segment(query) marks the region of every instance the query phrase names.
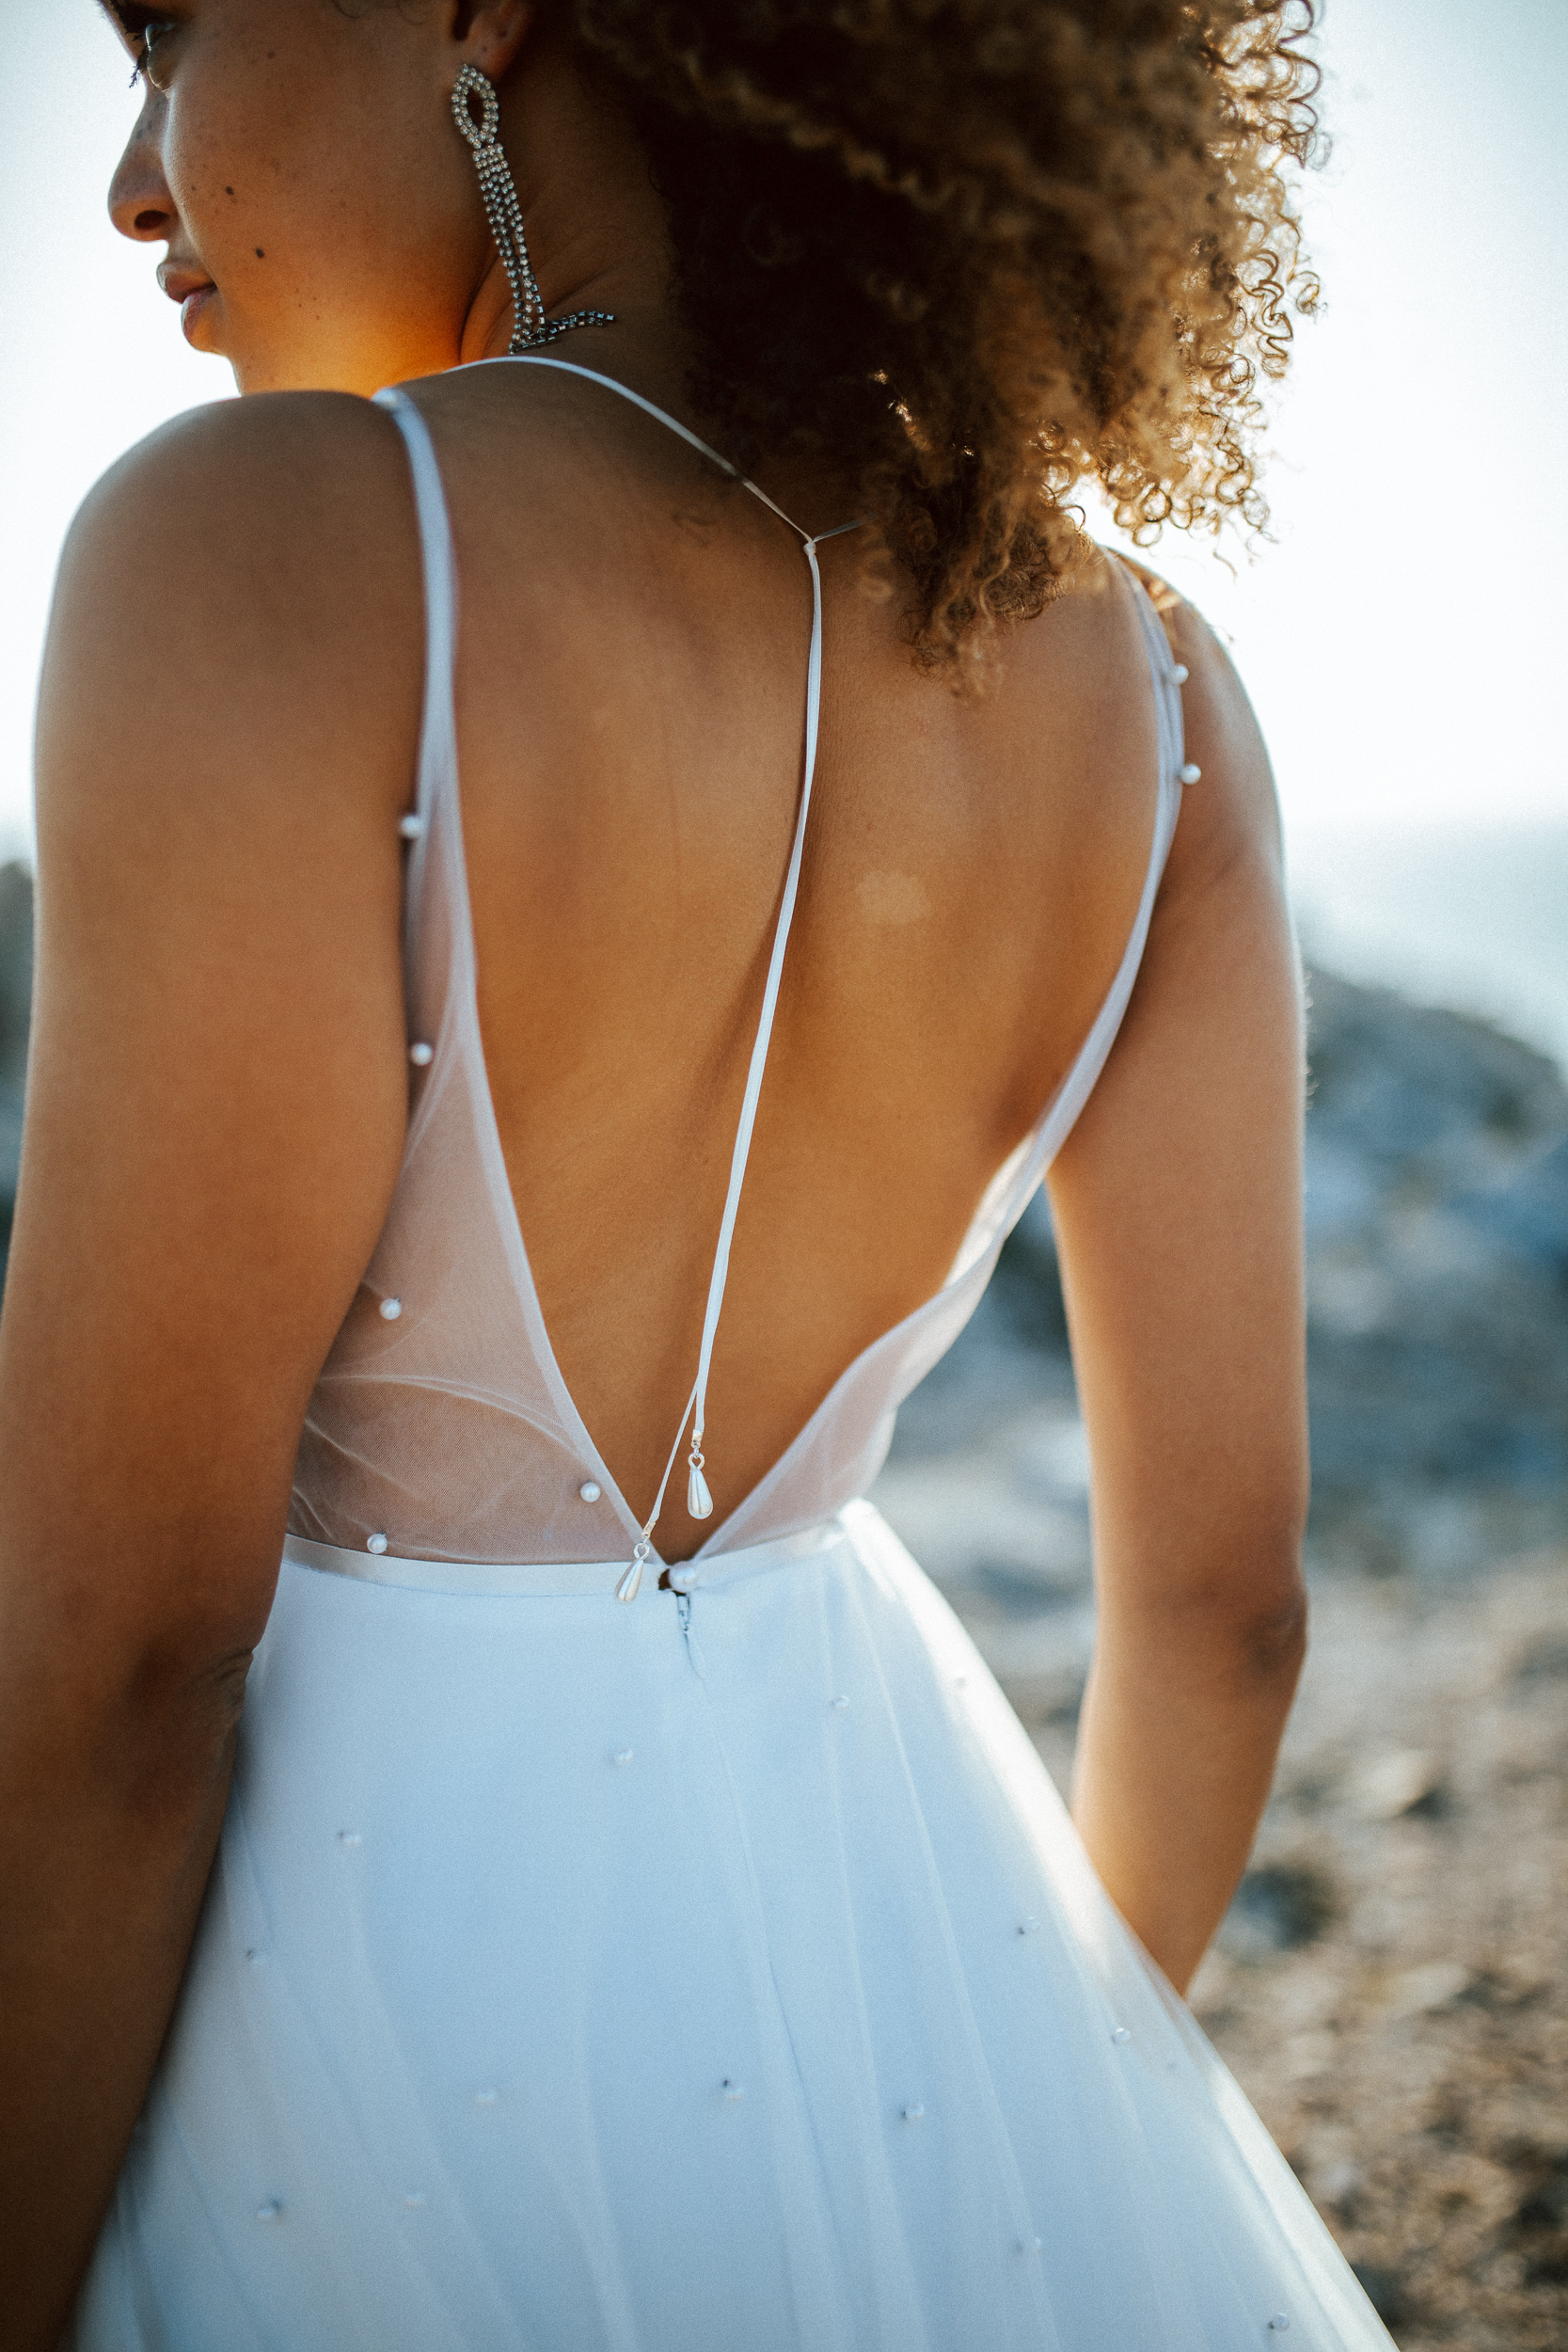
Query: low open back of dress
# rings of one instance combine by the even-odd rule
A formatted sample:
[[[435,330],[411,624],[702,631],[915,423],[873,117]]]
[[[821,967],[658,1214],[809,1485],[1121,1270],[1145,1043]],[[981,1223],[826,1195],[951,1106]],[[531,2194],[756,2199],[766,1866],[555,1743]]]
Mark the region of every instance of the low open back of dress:
[[[295,1537],[381,1558],[476,1564],[620,1561],[617,1581],[639,1555],[652,1556],[651,1521],[640,1521],[594,1443],[562,1376],[544,1321],[499,1138],[481,1038],[452,703],[459,590],[441,473],[426,425],[411,401],[382,395],[404,435],[412,466],[423,552],[428,646],[417,803],[407,819],[406,975],[413,1101],[402,1172],[381,1241],[313,1395],[300,1453],[289,1528]],[[1158,721],[1158,789],[1145,887],[1119,969],[1078,1055],[1051,1101],[990,1185],[943,1286],[850,1362],[766,1476],[718,1525],[698,1557],[727,1553],[816,1525],[866,1489],[886,1454],[897,1408],[973,1315],[1004,1244],[1088,1097],[1114,1041],[1133,986],[1180,804],[1184,760],[1179,676],[1161,625],[1142,587],[1136,591]],[[800,540],[814,588],[803,769],[797,819],[719,1234],[692,1394],[669,1400],[675,1461],[689,1421],[701,1449],[707,1371],[794,909],[814,784],[823,649],[816,541],[751,483],[745,484]],[[494,364],[551,366],[626,398],[732,475],[735,469],[676,421],[608,376],[536,355]]]

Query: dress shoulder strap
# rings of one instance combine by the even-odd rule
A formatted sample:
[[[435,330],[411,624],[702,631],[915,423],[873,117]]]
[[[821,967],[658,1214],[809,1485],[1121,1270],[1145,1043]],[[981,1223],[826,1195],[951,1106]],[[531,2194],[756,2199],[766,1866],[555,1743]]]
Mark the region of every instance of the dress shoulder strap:
[[[445,491],[432,437],[419,408],[402,392],[389,389],[376,392],[374,401],[390,414],[404,439],[411,469],[421,553],[426,630],[425,679],[414,824],[404,818],[404,834],[420,850],[439,785],[455,774],[456,742],[453,695],[457,621],[457,586],[454,552]]]
[[[1097,1081],[1117,1034],[1140,969],[1157,897],[1175,832],[1184,787],[1199,781],[1200,770],[1186,759],[1180,688],[1188,676],[1185,667],[1176,661],[1152,598],[1136,572],[1123,564],[1132,590],[1148,660],[1156,715],[1158,771],[1156,806],[1145,882],[1132,930],[1112,986],[1079,1052],[1052,1102],[1042,1128],[1042,1165],[1047,1164],[1075,1121]]]

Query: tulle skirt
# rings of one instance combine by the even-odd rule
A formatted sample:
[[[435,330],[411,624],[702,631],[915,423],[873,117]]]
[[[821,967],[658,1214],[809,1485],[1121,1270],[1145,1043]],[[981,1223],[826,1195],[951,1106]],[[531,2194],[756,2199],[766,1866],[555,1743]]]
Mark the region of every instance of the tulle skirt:
[[[1282,2341],[1316,2352],[1390,2342],[1287,2167],[1199,2031],[1115,1914],[1032,1747],[961,1628],[874,1509],[861,1502],[818,1529],[714,1562],[622,1606],[610,1567],[435,1569],[292,1544],[251,1682],[225,1834],[174,2024],[78,2308],[77,2352],[1240,2352]]]

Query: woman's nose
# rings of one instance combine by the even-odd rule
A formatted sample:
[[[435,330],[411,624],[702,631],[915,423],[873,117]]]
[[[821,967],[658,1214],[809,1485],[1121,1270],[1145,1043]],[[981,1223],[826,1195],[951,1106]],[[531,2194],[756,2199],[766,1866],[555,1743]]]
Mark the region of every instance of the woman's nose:
[[[175,225],[176,208],[164,177],[157,143],[145,115],[135,129],[111,182],[107,206],[113,225],[124,237],[138,242],[166,241]]]

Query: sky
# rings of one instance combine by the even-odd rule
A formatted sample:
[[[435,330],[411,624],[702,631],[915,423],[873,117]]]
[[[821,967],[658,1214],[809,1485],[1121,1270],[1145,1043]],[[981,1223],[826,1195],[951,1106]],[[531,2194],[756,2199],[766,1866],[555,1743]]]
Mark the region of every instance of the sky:
[[[1333,155],[1303,191],[1309,243],[1326,287],[1325,314],[1299,329],[1296,366],[1271,425],[1274,542],[1249,552],[1233,539],[1222,554],[1168,533],[1151,557],[1226,632],[1264,722],[1291,832],[1568,824],[1568,762],[1560,701],[1568,623],[1568,469],[1561,455],[1568,365],[1562,244],[1568,207],[1568,0],[1328,0],[1319,44]],[[51,582],[63,533],[83,494],[114,458],[169,414],[230,391],[226,366],[190,352],[151,275],[160,249],[130,246],[107,224],[103,191],[135,112],[124,56],[90,0],[59,0],[27,10],[5,0],[7,76],[31,99],[11,110],[0,160],[0,848],[26,838],[32,714]],[[150,680],[160,661],[155,614],[128,614],[147,634]]]

